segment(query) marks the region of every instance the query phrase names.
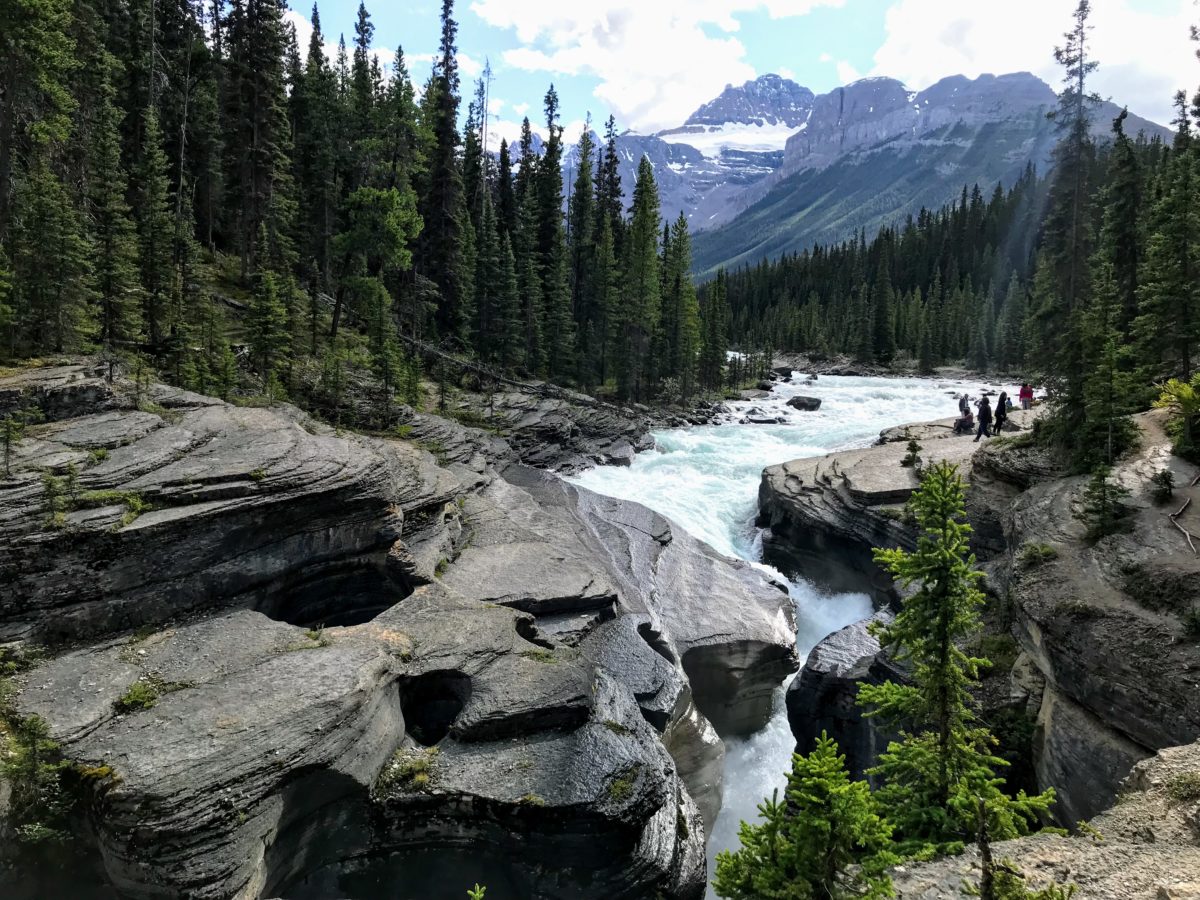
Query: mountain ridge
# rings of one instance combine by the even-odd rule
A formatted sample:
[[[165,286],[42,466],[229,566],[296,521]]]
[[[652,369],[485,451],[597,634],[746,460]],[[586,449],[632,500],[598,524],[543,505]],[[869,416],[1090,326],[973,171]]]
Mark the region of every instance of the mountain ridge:
[[[871,232],[924,206],[937,207],[959,195],[963,186],[977,184],[985,192],[1014,180],[1029,165],[1045,170],[1055,142],[1054,124],[1046,117],[1058,100],[1052,86],[1027,71],[977,76],[949,75],[916,92],[894,77],[869,76],[820,94],[773,72],[725,89],[692,112],[680,126],[648,134],[627,131],[617,137],[622,181],[630,197],[639,161],[645,155],[653,165],[664,215],[671,219],[683,212],[695,233],[696,271],[703,274],[849,236],[863,228]],[[1169,129],[1131,113],[1125,126],[1129,133],[1168,137]],[[1120,107],[1108,101],[1096,112],[1093,134],[1103,141]],[[579,167],[577,147],[570,147],[563,164],[566,179]]]

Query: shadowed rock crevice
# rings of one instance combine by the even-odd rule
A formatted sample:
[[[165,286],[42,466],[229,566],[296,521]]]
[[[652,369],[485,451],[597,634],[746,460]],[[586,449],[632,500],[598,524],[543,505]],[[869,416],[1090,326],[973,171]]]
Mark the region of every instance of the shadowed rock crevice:
[[[414,586],[394,573],[394,569],[380,565],[376,561],[363,559],[341,562],[318,568],[312,572],[301,572],[271,587],[256,609],[272,619],[307,628],[338,627],[359,625],[370,621],[411,594]]]
[[[406,733],[423,746],[434,746],[447,736],[471,695],[471,679],[467,675],[453,671],[431,671],[414,678],[402,680],[399,687],[401,707],[404,717]]]
[[[640,623],[637,632],[650,647],[671,665],[676,665],[678,662],[668,642],[660,632],[650,623]]]

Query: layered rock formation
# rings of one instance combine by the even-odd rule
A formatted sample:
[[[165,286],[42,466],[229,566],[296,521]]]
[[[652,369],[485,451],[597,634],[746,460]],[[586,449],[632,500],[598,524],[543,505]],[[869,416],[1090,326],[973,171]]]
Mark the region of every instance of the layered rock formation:
[[[13,479],[0,481],[0,641],[50,645],[48,659],[21,677],[14,713],[44,718],[62,753],[90,771],[80,845],[98,850],[106,878],[122,897],[454,896],[478,879],[497,897],[700,897],[704,888],[704,825],[719,807],[720,737],[759,728],[769,711],[769,694],[795,665],[790,599],[750,568],[719,556],[637,504],[604,499],[519,464],[508,441],[437,417],[416,417],[407,442],[335,433],[291,408],[240,408],[160,386],[141,391],[80,364],[0,380],[0,411],[35,404],[46,417],[16,448]],[[37,896],[39,881],[22,880],[15,895]]]
[[[870,561],[871,546],[913,546],[915,535],[900,506],[917,484],[912,472],[899,464],[910,435],[923,441],[922,457],[958,462],[968,479],[968,517],[976,529],[972,543],[987,572],[991,619],[1008,625],[1021,650],[1012,673],[1012,701],[1036,717],[1034,759],[1039,783],[1058,789],[1058,818],[1070,824],[1110,806],[1118,783],[1134,763],[1159,749],[1188,742],[1200,735],[1197,675],[1200,670],[1200,645],[1184,620],[1200,611],[1200,561],[1167,516],[1192,498],[1184,525],[1198,532],[1200,489],[1190,486],[1198,469],[1171,454],[1158,413],[1141,416],[1142,448],[1115,468],[1116,477],[1131,491],[1129,528],[1090,545],[1078,517],[1086,477],[1064,477],[1045,453],[1028,444],[996,442],[978,446],[966,438],[940,437],[941,425],[886,432],[883,445],[765,469],[760,498],[763,521],[771,527],[767,554],[785,562],[795,553],[824,561],[827,575],[845,587],[871,586],[883,598],[889,582]],[[853,753],[867,756],[881,741],[849,711],[857,680],[877,678],[887,668],[872,639],[857,626],[830,636],[812,655],[789,695],[789,710],[797,738],[808,740],[819,726],[839,730]],[[1169,509],[1151,503],[1149,477],[1165,468],[1180,487]]]

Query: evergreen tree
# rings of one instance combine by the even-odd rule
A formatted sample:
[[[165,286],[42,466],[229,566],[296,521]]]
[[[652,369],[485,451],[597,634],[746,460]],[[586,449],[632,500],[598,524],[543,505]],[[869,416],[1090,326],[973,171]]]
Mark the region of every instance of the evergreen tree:
[[[651,339],[659,324],[661,293],[660,261],[658,251],[659,221],[659,199],[652,166],[644,155],[639,164],[633,198],[632,216],[625,246],[623,299],[620,317],[620,344],[616,356],[619,394],[625,399],[641,400],[647,395],[649,388],[647,370]]]
[[[508,289],[502,270],[502,250],[491,199],[485,194],[482,199],[482,209],[476,243],[476,276],[474,281],[476,289],[476,333],[474,344],[480,356],[488,361],[494,361],[503,341],[502,333],[506,325],[504,321],[505,312],[502,308],[505,301],[504,294]]]
[[[499,241],[499,290],[496,296],[495,318],[492,323],[492,334],[493,358],[502,370],[508,370],[514,367],[522,356],[523,346],[523,324],[521,312],[521,301],[516,270],[516,264],[508,234],[501,234]]]
[[[1186,378],[1192,372],[1195,349],[1200,340],[1200,176],[1200,151],[1191,130],[1185,95],[1181,91],[1176,95],[1177,129],[1171,155],[1162,174],[1161,193],[1150,214],[1150,230],[1138,294],[1140,315],[1136,324],[1140,336],[1147,373],[1153,378],[1179,373]]]
[[[872,288],[871,301],[872,329],[871,350],[871,358],[886,365],[890,363],[895,353],[896,348],[893,315],[893,295],[890,275],[886,254],[881,254],[877,274]]]
[[[330,335],[335,339],[347,300],[369,298],[376,288],[367,282],[383,281],[389,273],[407,270],[412,264],[412,253],[409,246],[419,232],[421,224],[412,192],[393,188],[385,190],[366,187],[355,190],[347,199],[343,216],[347,227],[334,238],[334,253],[339,274],[339,285],[335,300]]]
[[[955,466],[942,462],[924,469],[921,485],[909,502],[922,532],[915,552],[876,549],[875,559],[907,589],[915,585],[892,624],[876,630],[882,646],[911,671],[911,684],[861,685],[858,700],[871,714],[902,727],[900,740],[890,744],[871,773],[883,781],[877,799],[889,812],[902,852],[949,851],[961,846],[974,832],[977,801],[982,797],[996,813],[994,836],[1001,840],[1025,833],[1038,816],[1047,813],[1054,791],[1028,798],[1022,791],[1013,799],[1002,792],[1003,781],[995,771],[1006,763],[994,754],[995,738],[978,722],[971,691],[986,660],[967,655],[961,648],[978,629],[983,596],[976,583],[982,578],[968,549],[969,525],[964,522],[964,486]]]
[[[262,271],[256,275],[249,319],[249,347],[267,393],[273,397],[278,370],[290,350],[287,329],[287,309],[280,297],[275,274],[269,271]]]
[[[568,239],[570,263],[570,282],[571,302],[580,343],[580,375],[583,383],[591,383],[597,372],[595,343],[598,337],[596,286],[594,282],[596,249],[596,222],[593,171],[594,148],[589,119],[585,123],[578,146],[578,168],[575,176],[568,208]]]
[[[719,390],[722,386],[728,344],[727,327],[729,313],[725,285],[726,275],[723,269],[717,271],[713,285],[703,306],[703,339],[699,365],[699,382],[701,387],[708,390]]]
[[[596,372],[600,384],[606,384],[609,378],[614,350],[618,343],[621,320],[621,280],[617,265],[617,259],[611,224],[607,217],[601,217],[591,273],[591,283],[594,307],[593,342]]]
[[[512,164],[509,147],[506,140],[502,138],[499,151],[496,183],[498,227],[501,232],[509,236],[510,240],[517,227],[517,203],[512,178]]]
[[[34,148],[60,143],[66,139],[75,102],[68,89],[67,76],[75,64],[69,30],[72,3],[68,0],[30,0],[30,2],[0,4],[0,87],[0,242],[5,242],[9,232],[17,161],[37,154]]]
[[[674,224],[670,226],[667,250],[664,256],[663,324],[670,330],[665,336],[666,357],[662,362],[665,375],[678,381],[680,395],[678,399],[686,402],[695,392],[700,336],[699,310],[696,292],[691,276],[692,263],[691,246],[687,220],[682,211]]]
[[[144,299],[143,317],[150,346],[155,353],[161,351],[169,324],[168,311],[172,281],[171,240],[172,229],[166,159],[156,111],[151,107],[144,116],[145,134],[136,176],[139,189],[138,210],[139,255]]]
[[[805,900],[839,900],[853,898],[886,898],[893,894],[886,868],[898,860],[890,851],[891,828],[882,816],[866,782],[851,781],[835,742],[822,733],[810,755],[794,754],[783,802],[776,795],[759,805],[761,823],[740,823],[740,849],[718,853],[713,887],[718,896],[735,900],[758,900],[765,897]]]
[[[67,190],[42,153],[23,177],[16,194],[15,206],[23,212],[17,219],[12,238],[12,333],[9,339],[12,354],[60,353],[81,350],[91,327],[90,317],[93,286],[91,266],[92,248],[80,226],[80,221]]]
[[[1064,86],[1055,115],[1060,137],[1054,156],[1055,165],[1040,261],[1045,270],[1035,293],[1038,357],[1047,368],[1047,384],[1053,408],[1052,433],[1061,444],[1069,447],[1081,430],[1084,413],[1084,383],[1086,366],[1081,336],[1082,314],[1088,305],[1091,289],[1088,263],[1093,249],[1091,189],[1096,152],[1091,136],[1092,114],[1100,98],[1088,90],[1087,81],[1098,65],[1090,55],[1090,0],[1080,0],[1073,15],[1074,25],[1065,36],[1065,44],[1055,50],[1055,57],[1064,70]]]
[[[436,317],[438,332],[442,338],[466,342],[470,324],[468,295],[464,289],[469,278],[463,257],[464,241],[464,202],[462,178],[458,162],[459,135],[458,131],[459,79],[456,44],[457,24],[453,18],[453,0],[443,0],[441,16],[442,24],[440,54],[423,100],[423,106],[433,138],[427,181],[420,208],[424,224],[421,253],[421,271],[437,285],[441,295]]]
[[[298,109],[295,144],[297,181],[300,192],[305,199],[301,223],[303,252],[316,262],[316,279],[324,283],[327,289],[332,266],[332,239],[336,230],[337,192],[335,146],[337,87],[335,77],[326,57],[319,13],[314,3],[312,14],[313,30],[308,48],[303,76],[297,94]]]
[[[543,321],[547,374],[552,379],[561,380],[574,372],[574,353],[575,333],[571,305],[569,260],[562,220],[562,129],[559,123],[558,95],[551,84],[544,102],[548,138],[535,172],[533,188],[536,194],[536,245],[542,281]]]
[[[99,304],[99,340],[109,355],[117,348],[130,346],[139,336],[141,305],[138,265],[138,246],[130,210],[125,198],[128,182],[121,163],[119,114],[110,96],[105,96],[98,111],[92,148],[91,201],[96,299]]]

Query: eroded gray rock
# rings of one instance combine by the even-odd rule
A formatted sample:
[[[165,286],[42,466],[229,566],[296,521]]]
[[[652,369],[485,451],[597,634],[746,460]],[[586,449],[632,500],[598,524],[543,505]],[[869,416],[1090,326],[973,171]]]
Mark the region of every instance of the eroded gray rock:
[[[790,600],[751,568],[721,557],[638,505],[606,500],[514,463],[512,445],[460,423],[414,415],[406,441],[341,435],[288,407],[244,409],[156,385],[139,411],[126,383],[110,384],[85,366],[23,376],[17,392],[0,380],[0,400],[41,403],[49,419],[17,447],[16,478],[0,483],[0,535],[16,551],[0,562],[0,639],[69,639],[75,643],[24,676],[17,702],[22,714],[43,716],[66,756],[102,771],[86,809],[107,877],[124,897],[323,897],[353,893],[352,880],[382,874],[419,896],[437,895],[455,878],[488,883],[490,897],[698,897],[704,892],[704,833],[719,807],[722,745],[706,713],[731,734],[762,724],[773,689],[795,665]],[[64,472],[70,463],[79,469],[79,493],[56,523],[47,520],[40,469]],[[130,705],[134,685],[156,697],[151,706]],[[413,779],[412,760],[421,760],[426,779]],[[716,596],[728,610],[706,613]]]

